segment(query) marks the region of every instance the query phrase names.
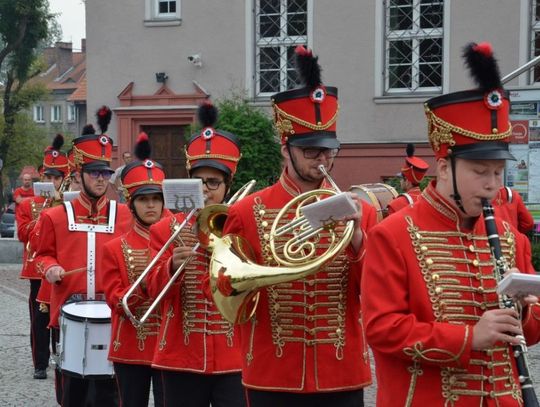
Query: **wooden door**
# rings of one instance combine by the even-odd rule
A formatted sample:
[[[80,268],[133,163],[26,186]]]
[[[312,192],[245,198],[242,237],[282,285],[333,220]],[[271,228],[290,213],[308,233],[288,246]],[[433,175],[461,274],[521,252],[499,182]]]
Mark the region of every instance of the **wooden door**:
[[[185,142],[185,138],[184,134],[187,126],[157,126],[143,126],[142,130],[148,134],[152,150],[152,159],[161,164],[165,170],[166,178],[187,178],[186,163],[184,150]]]

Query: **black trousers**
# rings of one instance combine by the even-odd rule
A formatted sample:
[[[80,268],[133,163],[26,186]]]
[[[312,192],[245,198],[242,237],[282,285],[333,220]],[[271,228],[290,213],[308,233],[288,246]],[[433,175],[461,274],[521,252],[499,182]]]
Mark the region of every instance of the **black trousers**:
[[[58,367],[55,372],[55,385],[57,402],[63,407],[116,407],[119,405],[118,400],[118,392],[115,378],[99,379],[92,379],[75,377],[62,371]],[[55,341],[59,341],[59,328],[53,328],[53,337]]]
[[[49,366],[50,348],[50,333],[47,327],[49,320],[49,313],[40,311],[40,303],[36,301],[37,296],[41,285],[41,279],[30,279],[30,294],[28,302],[30,317],[30,342],[32,353],[33,364],[35,369],[45,369]]]
[[[114,368],[118,388],[120,403],[121,407],[147,407],[149,402],[150,386],[152,383],[152,388],[155,407],[163,407],[163,395],[161,377],[161,371],[153,369],[149,366],[132,364],[127,364],[114,362]]]
[[[211,403],[211,407],[246,407],[244,391],[241,382],[241,374],[239,373],[206,375],[186,372],[175,372],[162,370],[163,394],[165,407],[209,407]]]
[[[296,393],[274,392],[247,389],[248,407],[326,407],[330,406],[335,407],[363,407],[363,389],[349,391],[312,393]]]

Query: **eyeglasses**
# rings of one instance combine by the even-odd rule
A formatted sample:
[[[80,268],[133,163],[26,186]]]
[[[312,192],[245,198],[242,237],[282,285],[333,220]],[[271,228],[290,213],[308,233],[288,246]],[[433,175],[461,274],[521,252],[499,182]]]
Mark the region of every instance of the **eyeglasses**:
[[[206,179],[194,177],[197,179],[201,179],[202,183],[209,189],[207,190],[217,190],[224,181],[216,178],[208,178]]]
[[[339,151],[339,149],[335,148],[334,149],[322,148],[302,148],[302,153],[303,151],[304,158],[311,159],[316,159],[322,154],[328,159],[335,158]]]
[[[101,175],[104,180],[108,180],[111,178],[112,174],[110,171],[106,170],[95,170],[93,171],[84,171],[93,179],[98,179]]]

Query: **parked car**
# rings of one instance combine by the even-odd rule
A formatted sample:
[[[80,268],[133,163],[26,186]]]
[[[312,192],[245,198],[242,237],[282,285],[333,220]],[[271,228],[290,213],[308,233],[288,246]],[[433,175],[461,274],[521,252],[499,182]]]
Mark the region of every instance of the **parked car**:
[[[11,203],[8,207],[6,211],[1,215],[0,220],[0,237],[14,237],[15,227],[15,203]]]

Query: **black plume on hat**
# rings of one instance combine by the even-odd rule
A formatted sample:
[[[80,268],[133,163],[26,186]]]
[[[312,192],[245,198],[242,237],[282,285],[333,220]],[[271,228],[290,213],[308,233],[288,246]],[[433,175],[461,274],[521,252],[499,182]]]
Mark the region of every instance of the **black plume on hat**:
[[[414,144],[410,143],[408,143],[406,147],[406,153],[407,157],[412,157],[414,156],[415,148]]]
[[[479,44],[475,43],[470,43],[465,46],[463,54],[465,62],[469,69],[473,78],[482,91],[489,91],[495,89],[502,88],[502,86],[498,64],[493,55],[493,51],[490,43],[484,42]]]
[[[151,157],[151,147],[148,136],[145,132],[141,132],[138,137],[136,142],[135,151],[135,155],[139,161],[143,161]]]
[[[312,50],[307,48],[302,45],[298,45],[295,50],[296,58],[296,68],[304,85],[309,88],[314,88],[321,85],[321,69],[318,63],[318,57],[313,56]]]
[[[105,106],[103,106],[96,112],[97,122],[101,130],[102,134],[106,132],[110,123],[112,116],[112,112],[109,107]]]
[[[62,134],[57,134],[54,139],[52,143],[52,148],[53,150],[57,150],[59,151],[64,144],[64,138]]]
[[[216,107],[209,101],[205,101],[198,109],[198,119],[200,123],[203,127],[213,127],[217,121],[218,111]]]
[[[83,127],[82,134],[83,135],[95,134],[95,129],[93,125],[91,124],[87,124]]]

